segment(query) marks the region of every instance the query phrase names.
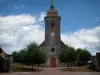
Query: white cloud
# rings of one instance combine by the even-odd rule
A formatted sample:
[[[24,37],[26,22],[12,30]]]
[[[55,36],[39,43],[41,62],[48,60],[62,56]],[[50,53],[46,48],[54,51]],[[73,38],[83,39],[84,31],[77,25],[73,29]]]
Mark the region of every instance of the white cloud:
[[[46,12],[41,12],[40,14],[39,21],[43,21],[45,16],[46,16]]]
[[[30,42],[34,41],[40,43],[43,41],[43,37],[42,39],[44,32],[44,28],[43,28],[39,25],[37,24],[36,26],[37,20],[36,22],[36,17],[34,16],[32,16],[28,14],[23,14],[19,15],[12,15],[8,16],[0,17],[0,46],[3,47],[4,51],[8,53],[10,53],[14,50],[18,50],[24,47],[26,47],[24,46]]]
[[[15,9],[19,9],[24,8],[24,5],[21,4],[19,5],[14,6]]]
[[[43,22],[43,18],[45,15],[46,14],[42,12],[41,14],[40,12],[40,17],[33,16],[28,14],[15,15],[5,16],[0,17],[0,45],[4,50],[5,52],[10,53],[14,50],[19,50],[23,48],[29,43],[34,41],[38,43],[38,44],[42,43],[42,42],[44,39],[44,29],[40,24],[40,22]],[[75,32],[71,33],[61,33],[61,37],[62,41],[64,41],[65,44],[68,44],[75,47],[76,48],[86,48],[90,51],[91,51],[92,54],[95,54],[96,51],[100,51],[100,45],[99,47],[100,43],[100,27],[95,27],[97,28],[89,29],[81,29]]]
[[[99,44],[100,46],[100,38],[99,40],[100,36],[100,33],[99,35],[100,31],[100,27],[97,27],[93,29],[83,29],[76,31],[77,32],[67,34],[66,32],[66,34],[62,34],[62,40],[65,41],[63,42],[75,47],[76,48],[86,48],[90,51],[94,53],[91,54],[95,54],[96,51],[100,51],[100,50],[97,49],[100,49]]]

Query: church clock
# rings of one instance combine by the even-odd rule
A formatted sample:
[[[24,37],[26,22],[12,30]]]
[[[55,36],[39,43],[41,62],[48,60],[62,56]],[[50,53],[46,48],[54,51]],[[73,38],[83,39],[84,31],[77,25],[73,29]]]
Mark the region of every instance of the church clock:
[[[56,33],[52,32],[49,34],[53,37],[56,35],[54,34]]]

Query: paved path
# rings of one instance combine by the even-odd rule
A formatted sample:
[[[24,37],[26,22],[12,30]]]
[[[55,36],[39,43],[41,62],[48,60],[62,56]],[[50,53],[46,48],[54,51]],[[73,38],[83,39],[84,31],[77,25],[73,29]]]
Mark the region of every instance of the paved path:
[[[0,74],[1,75],[100,75],[100,72],[66,72],[68,71],[64,72],[60,70],[53,69],[47,68],[49,69],[45,69],[41,72],[18,72],[6,73]]]

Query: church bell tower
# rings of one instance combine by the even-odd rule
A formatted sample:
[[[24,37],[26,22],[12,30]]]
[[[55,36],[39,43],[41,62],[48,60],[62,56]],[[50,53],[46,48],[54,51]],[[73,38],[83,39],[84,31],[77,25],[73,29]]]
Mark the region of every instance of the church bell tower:
[[[60,29],[60,25],[61,17],[59,16],[57,11],[54,6],[54,0],[51,0],[50,7],[50,8],[47,13],[47,15],[48,16],[44,17],[45,25],[45,39],[43,43],[40,45],[44,45],[43,48],[44,46],[44,50],[47,56],[47,60],[46,65],[48,65],[48,67],[52,68],[56,68],[59,64],[58,55],[59,57],[59,52],[61,48],[61,42]]]
[[[47,13],[47,15],[48,16],[44,17],[45,23],[45,46],[54,47],[56,46],[60,46],[60,22],[61,18],[62,17],[58,16],[58,12],[57,11],[54,7],[53,2],[53,0],[51,0],[51,4],[50,8]]]
[[[44,18],[45,22],[45,50],[47,50],[48,58],[48,63],[46,64],[50,65],[48,66],[52,68],[53,66],[53,68],[56,67],[59,63],[58,57],[60,48],[60,40],[61,42],[60,35],[60,22],[61,18],[62,17],[58,16],[58,12],[57,11],[54,7],[54,2],[55,1],[51,0],[50,8],[47,13],[47,16]]]

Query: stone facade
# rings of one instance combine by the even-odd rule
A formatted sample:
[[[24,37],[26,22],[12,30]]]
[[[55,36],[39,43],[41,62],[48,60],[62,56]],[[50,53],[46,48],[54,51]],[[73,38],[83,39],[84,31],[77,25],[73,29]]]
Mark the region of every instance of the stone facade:
[[[49,67],[51,66],[49,65],[54,65],[50,63],[53,63],[53,61],[57,61],[56,62],[55,68],[56,67],[59,65],[59,59],[58,58],[61,47],[62,45],[66,46],[65,45],[61,40],[60,29],[60,24],[61,18],[58,14],[57,10],[53,8],[55,7],[54,6],[50,6],[50,8],[47,13],[47,15],[48,16],[44,17],[45,23],[45,39],[41,45],[40,45],[42,49],[43,47],[43,49],[47,56],[47,60],[45,64]],[[51,58],[54,57],[56,58],[52,61]]]
[[[59,62],[57,60],[58,60],[58,56],[60,48],[61,48],[60,41],[61,41],[60,38],[60,17],[51,18],[47,16],[45,18],[45,45],[44,49],[47,55],[47,59],[48,57],[47,61],[48,59],[47,64],[48,65],[50,65],[50,59],[53,55],[56,59],[56,63],[57,66]],[[55,50],[53,53],[51,50],[53,47]],[[51,25],[52,22],[54,25],[54,27],[49,26]],[[53,33],[54,33],[54,36],[50,35]]]
[[[100,72],[100,53],[96,53],[96,54],[97,66],[99,67],[97,67]]]
[[[100,53],[96,53],[96,56],[92,56],[92,60],[91,58],[93,70],[98,71],[100,72]]]
[[[9,64],[8,68],[8,72],[12,72],[13,70],[13,56],[12,55],[8,55],[8,66]]]
[[[6,54],[0,47],[0,72],[12,72],[13,70],[13,59],[12,55]]]

